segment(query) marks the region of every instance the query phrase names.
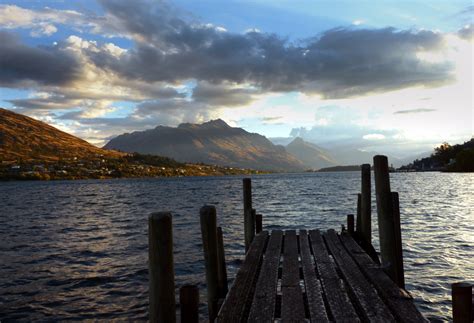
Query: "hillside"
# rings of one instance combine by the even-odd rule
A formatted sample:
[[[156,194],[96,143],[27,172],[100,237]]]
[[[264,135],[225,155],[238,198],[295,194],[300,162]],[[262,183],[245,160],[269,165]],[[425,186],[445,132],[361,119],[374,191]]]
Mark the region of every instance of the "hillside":
[[[124,134],[113,139],[103,148],[114,149],[126,152],[134,152],[145,154],[159,155],[169,157],[181,162],[203,163],[234,167],[276,171],[299,171],[304,169],[304,165],[294,156],[288,153],[284,147],[272,144],[266,137],[255,133],[250,133],[240,128],[231,127],[223,121],[219,119],[200,124],[193,124],[187,123],[174,127],[159,126],[149,130]]]
[[[92,145],[85,141],[76,137],[59,130],[45,123],[17,113],[4,109],[0,108],[0,161],[16,161],[21,160],[26,161],[30,160],[53,161],[63,158],[81,158],[102,155],[108,157],[118,157],[124,154],[118,152],[102,149]]]
[[[290,153],[296,157],[304,164],[306,168],[313,169],[318,169],[326,167],[335,166],[339,163],[324,149],[314,144],[304,141],[302,138],[298,137],[286,146],[286,150]]]
[[[474,138],[470,138],[472,139],[461,144],[451,145],[446,142],[435,148],[431,156],[415,160],[410,164],[400,167],[400,171],[433,171],[431,170],[439,171],[462,172],[474,172]]]

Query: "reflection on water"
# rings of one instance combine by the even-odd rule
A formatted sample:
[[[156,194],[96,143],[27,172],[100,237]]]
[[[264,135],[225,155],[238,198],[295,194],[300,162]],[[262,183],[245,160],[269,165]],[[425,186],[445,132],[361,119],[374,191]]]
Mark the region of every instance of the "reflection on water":
[[[147,316],[147,214],[160,210],[173,210],[176,281],[178,287],[185,283],[199,284],[201,292],[201,301],[205,300],[205,280],[200,239],[198,211],[203,204],[216,204],[220,224],[224,229],[224,237],[230,278],[234,276],[243,256],[243,229],[241,177],[220,177],[216,178],[192,178],[49,182],[0,183],[0,237],[0,320],[97,319],[122,319],[145,320]],[[420,309],[432,320],[447,320],[450,316],[450,283],[461,280],[474,282],[474,221],[473,174],[411,173],[407,174],[392,174],[392,190],[400,193],[401,212],[407,287],[412,292]],[[253,181],[254,205],[264,216],[264,227],[268,229],[337,228],[345,221],[346,213],[355,213],[356,197],[360,184],[359,172],[299,174],[255,176]],[[377,246],[377,228],[374,214],[374,241]]]

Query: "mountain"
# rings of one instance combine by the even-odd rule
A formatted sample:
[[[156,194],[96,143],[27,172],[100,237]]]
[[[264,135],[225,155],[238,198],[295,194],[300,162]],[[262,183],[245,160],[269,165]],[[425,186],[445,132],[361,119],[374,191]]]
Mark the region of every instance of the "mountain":
[[[202,124],[192,124],[188,123],[180,124],[177,128],[171,127],[159,126],[153,129],[123,134],[111,140],[104,148],[109,149],[114,149],[126,152],[135,152],[143,154],[161,155],[183,162],[188,162],[212,164],[234,167],[276,171],[299,171],[304,169],[304,165],[295,157],[287,152],[284,147],[275,145],[264,136],[254,133],[250,133],[240,128],[232,127],[220,119],[216,119]]]
[[[17,113],[4,109],[0,108],[0,161],[31,160],[54,161],[63,158],[80,158],[101,155],[108,157],[117,157],[123,155],[122,153],[103,149],[94,146],[83,140],[59,130],[45,123]]]
[[[302,138],[298,137],[286,146],[286,150],[290,153],[297,157],[307,168],[316,169],[338,165],[338,163],[329,153],[329,152],[318,146],[314,144],[304,141]]]

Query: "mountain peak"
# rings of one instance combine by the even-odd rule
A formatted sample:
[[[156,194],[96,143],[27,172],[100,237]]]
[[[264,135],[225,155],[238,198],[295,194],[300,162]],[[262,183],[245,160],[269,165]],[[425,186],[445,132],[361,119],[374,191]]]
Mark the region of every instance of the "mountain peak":
[[[205,122],[201,124],[187,123],[183,123],[178,126],[178,128],[199,129],[199,128],[204,129],[212,129],[210,128],[219,129],[224,129],[231,128],[226,122],[219,118],[220,119],[216,119]]]

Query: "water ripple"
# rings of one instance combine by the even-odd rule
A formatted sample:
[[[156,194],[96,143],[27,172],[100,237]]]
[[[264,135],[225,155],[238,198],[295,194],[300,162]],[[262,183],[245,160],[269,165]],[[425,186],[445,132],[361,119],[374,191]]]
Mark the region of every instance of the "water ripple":
[[[229,277],[231,281],[242,262],[244,254],[241,177],[225,177],[46,182],[13,182],[0,184],[0,235],[2,239],[0,246],[0,321],[113,320],[147,320],[148,293],[147,244],[147,214],[161,210],[173,210],[173,217],[176,282],[177,288],[186,283],[198,284],[201,294],[201,313],[205,316],[205,277],[199,226],[199,208],[206,203],[217,205],[219,223],[223,228]],[[450,320],[450,283],[462,280],[474,283],[474,199],[472,193],[474,174],[411,173],[392,175],[392,190],[400,192],[401,211],[407,287],[413,293],[417,305],[431,321]],[[355,213],[356,195],[360,188],[359,173],[341,173],[301,174],[254,176],[254,206],[263,216],[264,227],[268,229],[313,228],[340,228],[348,213]],[[374,241],[376,248],[378,236],[374,210]]]

